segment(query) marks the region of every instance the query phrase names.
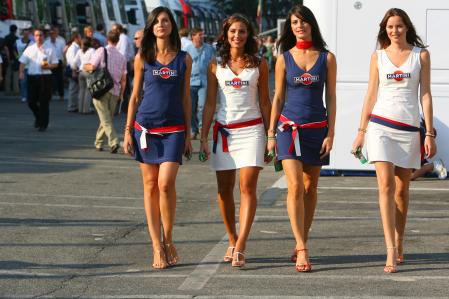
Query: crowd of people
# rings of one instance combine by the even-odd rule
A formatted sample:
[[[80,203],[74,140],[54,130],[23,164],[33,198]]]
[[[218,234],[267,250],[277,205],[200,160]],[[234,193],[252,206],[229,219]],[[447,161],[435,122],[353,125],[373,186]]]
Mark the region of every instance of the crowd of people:
[[[59,84],[66,65],[70,67],[68,110],[90,113],[93,105],[100,119],[94,147],[100,151],[107,142],[111,153],[118,152],[120,140],[112,122],[117,105],[129,94],[123,144],[123,151],[138,160],[143,180],[144,204],[148,228],[153,248],[153,268],[163,269],[181,262],[172,238],[176,207],[176,177],[184,156],[190,160],[193,152],[191,139],[200,139],[200,161],[209,160],[216,175],[218,203],[229,239],[229,245],[222,259],[235,267],[244,267],[246,244],[256,212],[257,201],[256,190],[259,171],[273,159],[282,165],[288,185],[287,209],[295,242],[292,257],[297,272],[310,272],[312,268],[309,256],[308,241],[318,199],[317,187],[322,166],[329,164],[335,134],[337,65],[335,55],[328,50],[313,12],[303,5],[294,5],[289,12],[281,35],[275,45],[272,38],[257,39],[251,22],[242,14],[234,14],[224,20],[221,32],[214,46],[204,43],[204,30],[195,27],[188,38],[187,30],[178,30],[173,15],[167,7],[157,7],[149,15],[145,28],[135,33],[135,50],[119,23],[104,37],[101,32],[86,26],[83,37],[76,30],[66,45],[53,27],[45,39],[46,30],[35,28],[32,43],[28,37],[22,41],[18,78],[23,82],[27,78],[28,91],[27,101],[36,118],[35,126],[44,132],[48,125],[48,106],[51,95],[51,84],[55,84],[55,91],[62,96]],[[375,166],[379,191],[379,202],[387,255],[384,272],[393,273],[397,271],[397,264],[404,262],[404,239],[412,171],[421,167],[421,151],[419,129],[419,103],[421,103],[425,122],[422,140],[422,154],[428,160],[436,154],[435,136],[430,81],[430,55],[405,11],[395,8],[387,11],[381,22],[377,39],[378,49],[371,56],[369,83],[357,135],[352,146],[354,153],[366,146],[369,162]],[[86,90],[89,73],[103,67],[107,68],[113,80],[113,87],[103,96],[92,99]],[[234,192],[238,169],[239,173],[240,204],[238,232],[236,226]],[[275,87],[274,97],[270,99],[268,77],[274,67]]]

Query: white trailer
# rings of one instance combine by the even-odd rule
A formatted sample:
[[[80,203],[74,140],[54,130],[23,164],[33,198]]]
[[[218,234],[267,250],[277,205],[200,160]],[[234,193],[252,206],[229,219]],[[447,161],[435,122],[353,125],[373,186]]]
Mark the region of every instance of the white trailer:
[[[434,125],[438,132],[437,142],[438,150],[437,157],[441,158],[449,164],[449,44],[449,39],[447,33],[449,26],[449,0],[428,0],[424,1],[414,0],[405,1],[401,0],[303,0],[304,5],[310,8],[316,16],[323,36],[330,49],[337,56],[337,110],[336,131],[333,150],[331,154],[331,163],[326,169],[349,170],[369,170],[374,169],[371,165],[363,166],[349,153],[359,125],[360,116],[368,81],[370,56],[376,48],[376,39],[380,22],[388,9],[394,7],[401,8],[407,12],[415,26],[418,34],[423,40],[431,54],[432,68],[431,73],[432,91],[434,107]]]

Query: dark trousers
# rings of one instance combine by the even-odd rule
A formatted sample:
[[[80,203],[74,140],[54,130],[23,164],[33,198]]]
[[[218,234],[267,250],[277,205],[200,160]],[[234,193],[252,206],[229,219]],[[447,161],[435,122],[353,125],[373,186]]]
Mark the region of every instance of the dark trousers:
[[[52,70],[53,76],[53,81],[54,79],[53,86],[53,91],[58,93],[58,94],[61,98],[64,97],[64,70],[62,61],[59,61],[57,68],[56,68]]]
[[[28,105],[35,117],[35,123],[36,127],[43,128],[47,128],[49,121],[49,103],[51,99],[52,91],[52,75],[29,75],[27,79],[28,81]]]

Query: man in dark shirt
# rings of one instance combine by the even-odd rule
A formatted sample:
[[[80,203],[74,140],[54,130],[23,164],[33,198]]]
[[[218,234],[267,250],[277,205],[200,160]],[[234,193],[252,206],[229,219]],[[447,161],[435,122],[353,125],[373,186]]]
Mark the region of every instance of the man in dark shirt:
[[[10,27],[10,33],[5,36],[5,45],[8,50],[7,53],[7,64],[5,78],[5,93],[8,95],[19,95],[19,85],[18,74],[19,68],[18,53],[16,47],[16,41],[18,38],[16,34],[17,30],[17,26],[13,24]]]

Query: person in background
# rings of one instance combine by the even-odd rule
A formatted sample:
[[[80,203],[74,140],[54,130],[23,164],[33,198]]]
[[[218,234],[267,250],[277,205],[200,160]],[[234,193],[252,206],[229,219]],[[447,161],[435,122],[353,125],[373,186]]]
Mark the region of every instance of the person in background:
[[[411,177],[412,181],[429,173],[435,173],[440,180],[443,180],[447,178],[447,170],[442,159],[437,159],[433,161],[429,161],[425,155],[425,137],[426,127],[425,122],[423,118],[421,118],[420,125],[420,135],[421,157],[421,168],[413,170]],[[437,132],[434,127],[433,133],[436,139]]]
[[[215,50],[211,45],[204,43],[204,31],[201,27],[196,27],[191,30],[192,43],[186,46],[185,50],[189,53],[192,59],[192,70],[190,80],[190,93],[192,104],[192,119],[191,123],[193,136],[192,139],[196,139],[201,129],[203,109],[205,103],[207,86],[207,71],[210,61],[215,58]]]
[[[378,49],[371,56],[368,87],[363,106],[357,135],[352,146],[353,153],[364,146],[366,134],[366,145],[369,162],[375,165],[379,194],[379,204],[387,255],[384,273],[397,273],[397,264],[404,262],[403,245],[409,200],[409,189],[412,169],[420,169],[420,143],[419,128],[420,124],[419,105],[421,104],[426,126],[424,145],[424,154],[431,159],[436,153],[435,135],[433,125],[433,109],[430,79],[431,68],[429,52],[416,31],[415,27],[406,12],[397,8],[392,8],[387,11],[380,23],[377,37]]]
[[[100,124],[97,131],[95,143],[95,147],[97,151],[102,151],[105,140],[107,138],[111,153],[114,154],[118,152],[119,146],[119,141],[113,122],[114,111],[118,103],[123,96],[126,82],[126,58],[115,48],[119,40],[119,32],[112,30],[107,35],[108,45],[106,48],[102,47],[98,48],[89,63],[84,65],[83,70],[89,72],[91,72],[105,65],[105,51],[107,51],[107,64],[106,66],[114,82],[113,88],[103,96],[97,99],[94,98],[93,102],[99,116]]]
[[[16,42],[16,46],[18,53],[19,57],[21,57],[26,48],[34,43],[34,42],[30,37],[31,32],[29,28],[28,29],[24,29],[22,32],[22,37],[17,40]],[[23,80],[19,80],[19,86],[21,98],[22,103],[27,101],[27,80],[28,68],[29,67],[25,66],[24,73],[24,78]]]
[[[43,29],[34,29],[34,37],[35,43],[27,47],[19,59],[20,63],[19,70],[19,79],[23,80],[25,76],[25,66],[28,66],[28,105],[35,117],[34,127],[38,129],[41,133],[47,129],[49,121],[49,104],[52,94],[51,83],[52,85],[52,74],[51,70],[56,68],[58,65],[58,59],[55,53],[55,49],[50,45],[44,43],[44,34]]]
[[[139,29],[141,30],[137,30],[134,35],[134,43],[135,51],[136,55],[138,55],[141,48],[141,44],[144,31],[144,29]]]
[[[59,35],[59,28],[56,26],[52,26],[49,33],[49,38],[46,39],[45,44],[54,48],[54,52],[58,60],[58,66],[52,70],[53,76],[53,92],[57,92],[61,101],[65,100],[64,99],[64,49],[66,45],[65,39]]]
[[[0,84],[3,80],[3,75],[1,74],[3,74],[2,70],[3,60],[1,56],[0,57]]]
[[[265,57],[267,61],[269,68],[270,72],[272,70],[273,66],[273,49],[275,45],[274,46],[273,37],[270,35],[268,35],[264,44],[266,49],[266,51],[264,54]]]
[[[96,30],[93,34],[93,38],[99,41],[100,45],[102,46],[106,46],[107,42],[106,36],[104,34],[104,25],[100,23],[96,26]]]
[[[79,113],[84,114],[90,114],[94,112],[91,109],[92,101],[92,97],[87,87],[87,78],[89,73],[84,70],[84,66],[90,62],[95,54],[95,50],[92,46],[92,38],[84,37],[81,41],[81,45],[80,49],[77,53],[73,60],[72,68],[78,72],[79,91],[78,98],[78,105]]]
[[[69,91],[68,99],[67,112],[78,112],[79,108],[78,103],[79,90],[78,77],[78,72],[73,67],[75,57],[80,49],[81,37],[78,32],[73,33],[69,42],[67,50],[65,55],[66,59],[69,77],[69,86],[68,93]]]
[[[91,38],[91,39],[95,37],[92,36],[94,35],[94,31],[92,26],[88,25],[89,26],[85,26],[83,30],[84,33],[84,37]]]
[[[181,49],[184,50],[185,50],[188,45],[191,45],[192,41],[189,38],[189,30],[186,28],[181,28],[180,30],[179,28],[179,33],[181,41]]]
[[[19,69],[18,52],[16,46],[16,41],[19,39],[16,34],[18,27],[14,24],[9,27],[10,33],[6,35],[4,39],[6,47],[8,48],[8,52],[6,72],[4,80],[4,88],[7,95],[19,95],[19,84],[18,73]]]
[[[133,68],[132,61],[134,57],[134,50],[132,46],[132,42],[131,42],[126,34],[127,30],[120,24],[116,23],[112,26],[112,30],[118,32],[120,37],[116,47],[119,52],[126,58],[127,62],[127,77],[125,89],[123,96],[117,110],[115,112],[116,115],[122,111],[127,111],[128,101],[131,91],[131,85],[133,73]]]

